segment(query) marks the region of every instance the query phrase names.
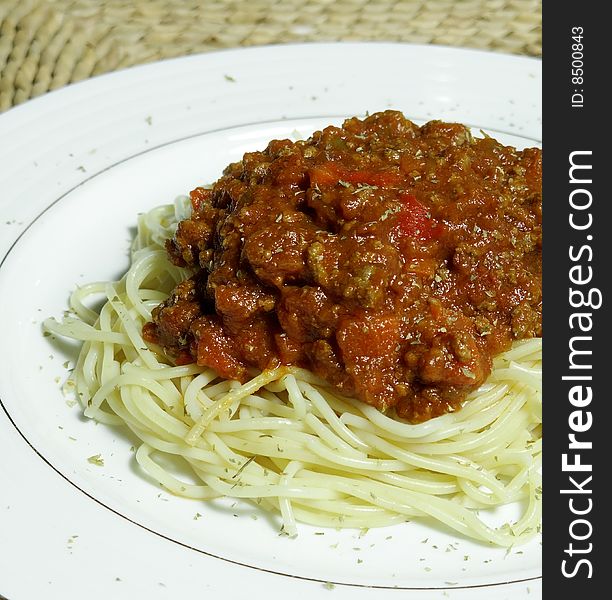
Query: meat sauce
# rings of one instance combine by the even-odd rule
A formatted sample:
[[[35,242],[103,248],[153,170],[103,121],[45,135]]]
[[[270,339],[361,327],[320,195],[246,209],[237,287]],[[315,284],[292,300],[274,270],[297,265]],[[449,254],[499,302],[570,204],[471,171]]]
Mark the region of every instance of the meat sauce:
[[[144,331],[146,340],[160,344],[177,363],[192,362],[215,369],[220,376],[245,381],[250,366],[262,370],[283,364],[303,366],[320,376],[345,395],[351,395],[383,411],[393,408],[399,416],[417,423],[456,409],[468,393],[482,384],[491,371],[493,355],[509,348],[513,340],[541,336],[541,149],[515,150],[487,136],[477,140],[464,125],[434,121],[419,127],[394,110],[359,118],[348,119],[341,128],[329,126],[305,141],[274,140],[263,151],[246,153],[241,161],[229,165],[211,189],[197,188],[191,192],[192,217],[179,223],[175,236],[166,246],[173,264],[193,269],[193,276],[178,285],[166,301],[156,308]]]

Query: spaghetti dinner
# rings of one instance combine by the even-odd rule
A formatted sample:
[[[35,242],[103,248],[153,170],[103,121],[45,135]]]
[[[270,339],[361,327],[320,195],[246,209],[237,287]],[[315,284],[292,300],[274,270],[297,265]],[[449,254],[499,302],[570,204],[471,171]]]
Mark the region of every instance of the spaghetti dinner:
[[[486,135],[476,139],[464,125],[434,121],[418,126],[396,111],[385,111],[316,132],[306,141],[278,140],[230,165],[211,187],[196,187],[189,196],[140,216],[129,272],[118,282],[94,283],[76,290],[71,299],[72,316],[44,322],[48,331],[84,341],[71,382],[89,418],[127,425],[142,441],[136,456],[141,467],[174,494],[201,499],[227,496],[246,499],[280,515],[284,534],[295,535],[297,521],[332,527],[373,527],[429,516],[462,535],[504,546],[522,543],[539,530],[541,510],[541,150],[515,150]],[[512,503],[521,508],[519,517],[492,527],[478,511]],[[189,464],[196,482],[181,480],[158,456],[171,455]],[[100,312],[90,308],[102,295],[104,302]]]

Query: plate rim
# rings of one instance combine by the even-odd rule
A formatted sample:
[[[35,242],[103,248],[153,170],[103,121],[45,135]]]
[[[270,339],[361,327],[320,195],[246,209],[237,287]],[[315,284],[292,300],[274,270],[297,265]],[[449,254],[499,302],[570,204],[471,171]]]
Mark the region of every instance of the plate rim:
[[[75,89],[84,89],[90,85],[99,85],[115,77],[119,78],[130,74],[136,71],[145,73],[149,70],[154,70],[161,67],[168,68],[174,63],[201,60],[206,57],[230,56],[236,54],[266,52],[278,49],[285,49],[298,51],[303,49],[332,47],[333,48],[343,47],[348,49],[352,47],[388,47],[411,48],[428,52],[450,52],[460,54],[488,57],[495,57],[512,62],[530,62],[535,65],[542,65],[542,57],[514,54],[507,52],[449,45],[371,40],[364,41],[308,42],[269,44],[259,44],[251,46],[226,48],[191,54],[160,59],[150,62],[126,66],[115,70],[102,73],[75,82],[71,82],[59,88],[50,90],[11,107],[0,114],[0,126],[4,123],[5,115],[14,115],[18,112],[28,111],[42,102],[49,102],[48,98],[56,98],[63,94],[70,93]]]

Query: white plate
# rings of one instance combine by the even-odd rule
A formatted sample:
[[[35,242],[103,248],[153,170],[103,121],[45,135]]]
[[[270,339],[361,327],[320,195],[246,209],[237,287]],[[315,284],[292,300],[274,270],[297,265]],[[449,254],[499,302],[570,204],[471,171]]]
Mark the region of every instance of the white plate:
[[[510,551],[483,546],[421,522],[360,533],[302,526],[297,540],[278,537],[278,523],[248,506],[225,502],[213,506],[170,496],[135,469],[128,434],[82,419],[77,407],[68,407],[57,382],[67,376],[63,362],[75,356],[73,345],[54,346],[41,335],[40,323],[47,315],[61,315],[69,291],[79,282],[118,277],[127,266],[127,249],[137,213],[169,201],[199,184],[214,181],[227,163],[275,138],[303,134],[346,117],[395,107],[418,122],[434,118],[464,122],[517,146],[537,145],[541,132],[541,64],[538,60],[440,47],[385,44],[332,44],[265,47],[188,57],[127,70],[84,82],[29,102],[0,117],[0,352],[0,592],[10,600],[21,598],[160,598],[194,593],[219,598],[263,597],[272,600],[302,593],[309,598],[366,598],[395,597],[438,598],[533,598],[541,594],[541,545],[539,539]],[[101,453],[105,466],[91,465],[86,458]]]

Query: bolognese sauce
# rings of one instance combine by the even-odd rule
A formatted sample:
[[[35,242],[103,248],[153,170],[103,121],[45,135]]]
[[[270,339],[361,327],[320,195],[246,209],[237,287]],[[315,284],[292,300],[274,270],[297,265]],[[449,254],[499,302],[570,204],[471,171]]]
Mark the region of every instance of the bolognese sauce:
[[[191,362],[214,368],[221,377],[246,381],[250,366],[262,370],[285,364],[306,367],[340,391],[385,411],[392,408],[401,417],[417,423],[456,409],[469,393],[481,385],[491,371],[493,356],[509,348],[513,340],[541,336],[541,151],[535,147],[519,151],[487,136],[475,139],[464,125],[434,121],[418,126],[396,111],[387,111],[322,129],[304,141],[274,140],[263,151],[246,153],[241,161],[229,165],[211,189],[199,187],[191,192],[192,216],[179,223],[175,236],[165,244],[172,263],[192,270],[193,276],[176,286],[170,297],[153,311],[152,321],[143,328],[146,340],[159,344],[179,364]]]

